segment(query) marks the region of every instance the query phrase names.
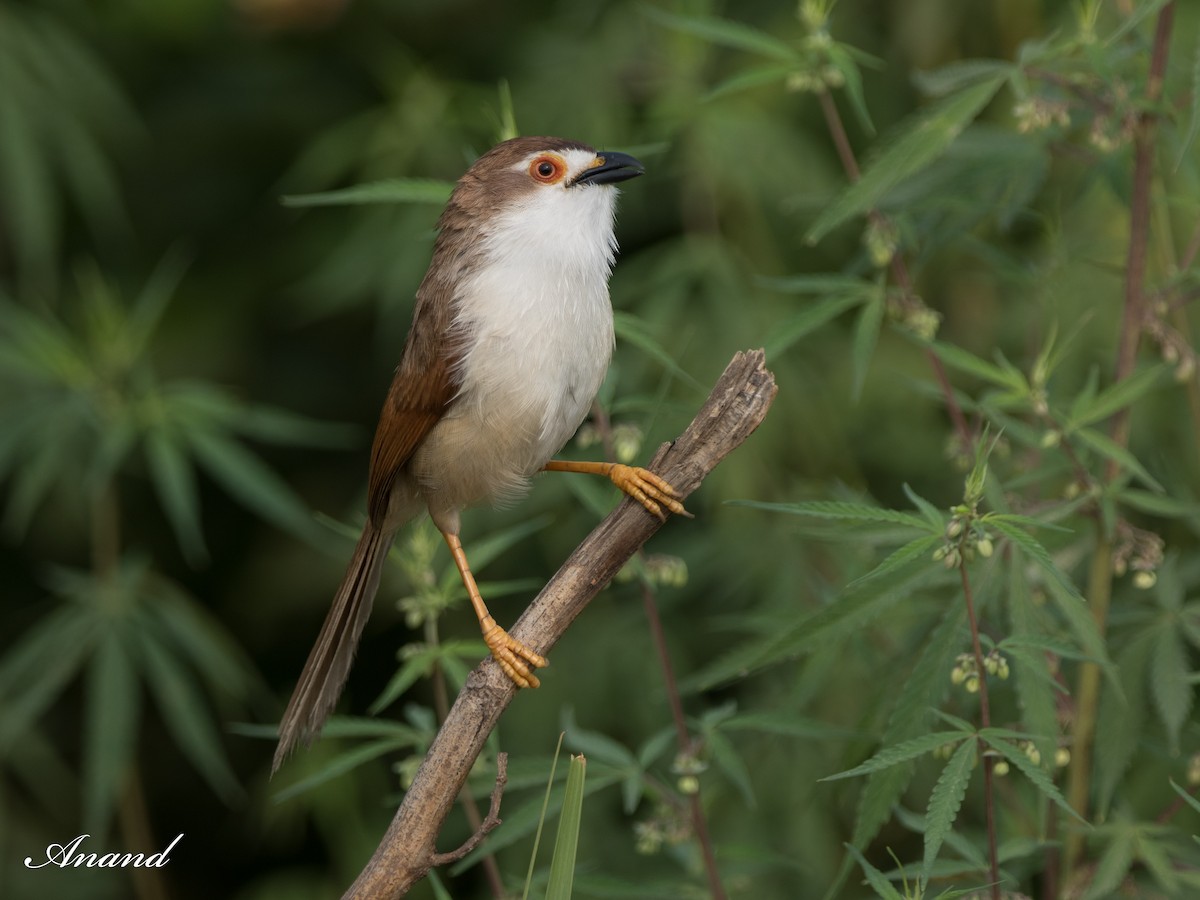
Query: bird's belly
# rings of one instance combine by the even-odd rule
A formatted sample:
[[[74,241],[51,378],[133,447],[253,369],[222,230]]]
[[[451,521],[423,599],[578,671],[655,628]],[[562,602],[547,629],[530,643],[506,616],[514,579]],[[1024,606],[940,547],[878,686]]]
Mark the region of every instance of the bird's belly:
[[[529,479],[569,440],[586,416],[607,370],[612,348],[612,313],[605,296],[592,315],[575,314],[569,322],[541,319],[535,329],[481,336],[464,364],[462,390],[449,411],[421,443],[409,468],[435,519],[439,510],[450,511],[483,501],[502,502],[518,497],[527,487]]]

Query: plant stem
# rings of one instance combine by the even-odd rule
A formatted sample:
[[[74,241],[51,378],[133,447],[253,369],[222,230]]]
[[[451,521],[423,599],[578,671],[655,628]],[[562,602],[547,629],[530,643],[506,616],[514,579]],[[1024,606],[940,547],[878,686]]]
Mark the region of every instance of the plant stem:
[[[1099,700],[1101,674],[1099,666],[1093,663],[1085,663],[1080,667],[1075,694],[1075,708],[1072,723],[1071,763],[1068,774],[1067,801],[1084,819],[1088,816],[1091,775],[1091,758]],[[1111,596],[1112,582],[1112,540],[1103,533],[1103,524],[1097,519],[1098,537],[1089,572],[1087,600],[1099,633],[1104,636]],[[1066,834],[1063,865],[1063,884],[1069,883],[1070,876],[1082,853],[1085,835],[1079,829],[1073,829]]]
[[[1133,373],[1145,315],[1145,280],[1150,217],[1150,202],[1157,118],[1151,110],[1161,97],[1175,7],[1173,0],[1160,9],[1156,23],[1145,95],[1147,112],[1141,115],[1135,134],[1130,209],[1129,243],[1124,285],[1124,307],[1113,380],[1118,383]],[[1084,662],[1079,669],[1072,735],[1072,759],[1068,780],[1068,801],[1083,820],[1089,817],[1092,754],[1100,692],[1100,670],[1096,663]],[[1104,531],[1103,518],[1097,517],[1097,542],[1089,574],[1088,601],[1099,636],[1104,640],[1112,588],[1112,537]],[[1067,885],[1084,849],[1084,834],[1074,829],[1066,835],[1062,882]],[[1127,447],[1130,435],[1130,411],[1128,407],[1114,414],[1110,436],[1121,448]],[[1119,465],[1111,457],[1106,467],[1105,480],[1111,482],[1119,472]]]
[[[980,737],[979,745],[983,763],[985,816],[987,829],[992,900],[1001,900],[1000,880],[998,858],[993,777],[993,757],[987,751],[985,742]],[[986,672],[972,590],[965,561],[959,567],[979,684],[980,716],[981,728],[990,728],[990,708]]]

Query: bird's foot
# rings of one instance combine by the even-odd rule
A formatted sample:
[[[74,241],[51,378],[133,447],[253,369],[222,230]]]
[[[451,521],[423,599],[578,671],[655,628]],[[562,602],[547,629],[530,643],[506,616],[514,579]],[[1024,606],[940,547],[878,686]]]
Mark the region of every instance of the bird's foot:
[[[667,517],[662,508],[664,506],[673,513],[691,518],[691,514],[686,510],[678,498],[680,493],[664,479],[647,469],[620,464],[614,464],[607,474],[611,481],[626,494],[638,502],[651,514],[664,521]]]
[[[484,626],[483,637],[493,657],[508,677],[520,688],[537,688],[541,683],[533,672],[531,668],[542,668],[548,666],[548,661],[542,656],[509,635],[506,631],[491,620],[490,627]]]

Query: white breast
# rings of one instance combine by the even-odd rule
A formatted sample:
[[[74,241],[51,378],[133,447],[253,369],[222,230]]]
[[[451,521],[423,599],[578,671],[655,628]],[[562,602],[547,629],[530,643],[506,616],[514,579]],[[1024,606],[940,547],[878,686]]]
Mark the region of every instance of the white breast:
[[[613,346],[613,324],[607,284],[615,253],[613,222],[615,189],[609,186],[581,185],[565,188],[558,186],[532,191],[528,202],[498,216],[486,239],[487,261],[464,286],[460,299],[460,324],[474,339],[460,365],[461,389],[453,408],[423,443],[412,466],[431,508],[454,509],[483,500],[503,501],[524,489],[529,478],[567,442],[586,416],[607,370]]]

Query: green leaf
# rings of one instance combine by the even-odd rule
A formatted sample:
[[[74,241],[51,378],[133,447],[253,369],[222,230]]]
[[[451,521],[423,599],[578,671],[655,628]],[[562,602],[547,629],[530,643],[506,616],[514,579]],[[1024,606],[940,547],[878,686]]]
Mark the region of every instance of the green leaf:
[[[735,649],[695,676],[696,685],[704,689],[737,677],[744,677],[752,670],[814,650],[863,627],[881,613],[909,595],[941,570],[919,555],[915,555],[912,543],[896,551],[906,564],[900,567],[891,557],[870,573],[859,578],[845,589],[836,601],[778,634],[767,637],[764,641]],[[886,572],[892,576],[888,578],[875,577],[880,572]],[[932,541],[932,537],[919,540]]]
[[[1179,518],[1185,519],[1200,517],[1200,503],[1175,496],[1154,493],[1132,488],[1127,488],[1114,495],[1118,501],[1134,509],[1164,518],[1174,519]]]
[[[807,304],[800,313],[784,320],[772,329],[771,337],[766,343],[764,349],[768,359],[773,359],[787,351],[797,342],[822,326],[831,321],[843,312],[863,302],[863,297],[851,293],[837,296],[832,296]]]
[[[1057,747],[1058,724],[1057,720],[1055,691],[1044,651],[1029,654],[1012,653],[1017,695],[1022,713],[1022,722],[1031,733],[1037,736],[1034,740],[1043,760],[1051,760]],[[1024,567],[1018,564],[1008,566],[1008,613],[1012,635],[1032,635],[1036,630],[1036,612]]]
[[[929,346],[938,357],[948,366],[978,378],[993,385],[1018,394],[1028,395],[1031,391],[1023,373],[1008,364],[1000,365],[989,362],[952,344],[933,341]]]
[[[970,781],[971,772],[974,766],[977,748],[975,740],[965,740],[955,751],[946,764],[931,794],[925,816],[924,853],[921,883],[924,887],[928,882],[931,868],[957,816]]]
[[[751,89],[786,80],[796,69],[795,65],[786,65],[770,64],[741,71],[721,82],[708,93],[706,100],[710,101],[745,90]]]
[[[535,868],[540,841],[555,779],[555,773],[564,738],[566,732],[560,732],[551,764],[541,807],[541,811],[537,823],[536,830],[523,890],[521,900],[527,900]]]
[[[1067,594],[1083,602],[1083,599],[1068,576],[1056,565],[1044,546],[1020,527],[1012,522],[1008,516],[996,515],[988,517],[988,525],[1000,533],[1031,558],[1054,583]]]
[[[1135,829],[1127,826],[1117,831],[1113,839],[1104,845],[1103,849],[1098,851],[1098,863],[1083,900],[1100,900],[1114,895],[1122,885],[1131,869],[1136,858],[1137,838]]]
[[[221,798],[228,802],[241,795],[241,789],[228,763],[210,710],[192,678],[168,649],[148,634],[138,634],[138,650],[143,662],[145,680],[150,687],[160,714],[179,749]]]
[[[942,512],[931,503],[916,493],[909,484],[905,483],[902,486],[906,496],[920,512],[930,528],[940,536],[943,532],[946,525],[946,519]]]
[[[275,803],[281,803],[308,792],[322,784],[329,782],[371,761],[387,754],[412,747],[412,741],[404,738],[390,738],[371,741],[354,747],[336,755],[327,762],[322,764],[316,772],[279,791],[273,798]]]
[[[881,292],[863,306],[856,320],[851,350],[851,365],[853,377],[852,393],[856,400],[860,399],[886,310],[886,301]]]
[[[1076,813],[1059,791],[1045,770],[1034,764],[1023,749],[1009,742],[999,729],[982,729],[979,734],[989,747],[997,751],[1016,768],[1024,774],[1043,795],[1070,816],[1082,824],[1089,825],[1086,821]]]
[[[146,434],[145,447],[151,480],[183,553],[192,565],[197,565],[207,559],[207,552],[201,530],[199,500],[194,473],[190,460],[178,443],[161,428],[154,428]]]
[[[793,46],[769,34],[738,22],[710,16],[676,14],[656,7],[642,6],[642,12],[660,24],[673,30],[693,35],[711,43],[787,62],[798,63],[802,60]]]
[[[864,172],[860,180],[854,183],[820,215],[806,234],[806,240],[814,245],[836,227],[853,217],[877,208],[886,195],[902,181],[927,167],[945,152],[966,126],[991,100],[1005,80],[1005,75],[996,75],[932,105],[909,120],[889,146],[882,150]]]
[[[210,475],[234,498],[269,521],[285,529],[314,541],[319,540],[319,536],[307,510],[275,472],[239,444],[220,432],[193,429],[186,436],[196,457]]]
[[[867,883],[875,890],[877,895],[885,900],[905,900],[882,872],[871,865],[855,846],[848,843],[844,845],[852,858],[858,863],[864,874]]]
[[[1200,127],[1200,45],[1195,52],[1192,67],[1191,90],[1191,107],[1189,112],[1187,128],[1180,143],[1179,151],[1175,166],[1176,173],[1183,164]]]
[[[1140,370],[1105,389],[1080,408],[1072,410],[1065,428],[1068,432],[1107,419],[1112,415],[1131,406],[1156,386],[1167,367],[1163,364],[1157,364]]]
[[[391,178],[342,189],[303,195],[288,195],[281,198],[282,205],[289,207],[300,207],[344,205],[418,203],[444,206],[454,187],[453,183],[438,180],[413,178]]]
[[[914,73],[913,80],[919,91],[926,96],[939,97],[946,96],[971,85],[1001,76],[1010,77],[1014,71],[1013,64],[1000,60],[976,59],[968,59],[954,62],[932,70],[919,70]]]
[[[713,762],[729,779],[738,790],[747,808],[753,809],[757,806],[751,776],[745,764],[731,742],[718,731],[709,731],[706,736],[706,744],[712,755]]]
[[[1191,712],[1193,700],[1193,688],[1187,683],[1190,670],[1187,652],[1176,617],[1165,615],[1158,626],[1150,666],[1150,680],[1151,692],[1168,737],[1168,749],[1173,756],[1180,753],[1180,733]]]
[[[863,130],[869,136],[874,136],[876,132],[864,94],[861,73],[857,64],[855,48],[849,45],[831,42],[827,50],[831,64],[843,75],[845,92],[855,116]]]
[[[94,833],[106,828],[120,792],[124,786],[136,744],[141,696],[135,668],[117,628],[110,627],[104,633],[87,670],[83,765],[84,819],[87,828]]]
[[[627,342],[641,350],[686,384],[703,391],[707,391],[706,387],[681,367],[661,344],[650,333],[644,322],[638,317],[626,312],[614,311],[613,317],[615,334],[618,340]]]
[[[93,609],[67,602],[47,614],[17,639],[0,662],[0,757],[5,757],[14,740],[18,740],[61,694],[70,680],[77,674],[99,639]]]
[[[579,750],[583,754],[594,758],[617,768],[638,768],[636,756],[624,745],[602,733],[583,729],[575,722],[573,713],[568,709],[564,715],[564,727],[567,743]]]
[[[1142,465],[1132,453],[1107,436],[1096,430],[1088,428],[1081,428],[1071,433],[1083,443],[1102,456],[1115,462],[1123,469],[1129,472],[1156,491],[1163,492],[1163,487]]]
[[[957,731],[940,731],[929,733],[903,742],[891,747],[885,747],[865,762],[851,769],[818,779],[823,782],[855,777],[886,769],[931,753],[946,744],[959,742],[972,736],[968,733]]]
[[[861,522],[884,523],[902,525],[928,532],[929,527],[924,519],[914,514],[895,510],[842,501],[809,501],[797,503],[783,503],[756,501],[730,501],[730,505],[747,507],[782,513],[790,515]]]
[[[582,755],[572,757],[570,761],[561,816],[552,857],[546,895],[547,900],[570,900],[572,894],[575,864],[579,835],[586,769],[586,758]]]
[[[884,746],[892,746],[917,737],[928,727],[932,709],[940,704],[951,684],[947,675],[960,646],[960,634],[965,618],[965,604],[948,604],[942,619],[930,633],[912,670],[901,686],[881,741]],[[870,774],[859,798],[852,839],[854,846],[866,847],[879,832],[911,781],[915,766],[909,763]],[[850,860],[846,858],[825,897],[834,896],[849,872]]]

